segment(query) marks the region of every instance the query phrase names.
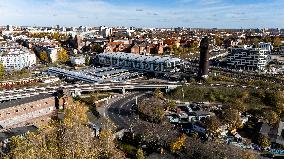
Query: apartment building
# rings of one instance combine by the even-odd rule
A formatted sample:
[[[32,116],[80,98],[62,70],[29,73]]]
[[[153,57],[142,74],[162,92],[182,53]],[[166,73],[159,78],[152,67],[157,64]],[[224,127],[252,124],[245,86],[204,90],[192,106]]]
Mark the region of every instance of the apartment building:
[[[6,71],[7,70],[20,70],[27,67],[30,67],[36,64],[36,55],[32,53],[31,53],[27,50],[16,49],[8,52],[0,52],[0,63],[2,63]]]
[[[268,50],[269,52],[270,53],[271,53],[273,49],[273,45],[269,42],[270,43],[260,42],[258,47],[262,49]]]
[[[234,68],[246,70],[264,70],[266,65],[267,65],[268,59],[268,55],[269,51],[267,49],[255,48],[248,47],[245,47],[241,48],[232,48],[229,50],[229,54],[227,58],[227,64],[232,68]]]

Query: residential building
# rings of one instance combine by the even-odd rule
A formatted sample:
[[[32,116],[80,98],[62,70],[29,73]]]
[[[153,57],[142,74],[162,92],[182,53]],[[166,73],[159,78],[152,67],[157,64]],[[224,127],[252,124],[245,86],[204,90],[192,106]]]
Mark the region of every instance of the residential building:
[[[70,56],[71,64],[74,65],[85,65],[85,57],[84,56],[80,56],[78,57],[72,56],[71,58]]]
[[[30,52],[27,50],[22,50],[18,49],[20,50],[13,50],[7,53],[5,52],[0,53],[0,63],[2,63],[6,71],[7,70],[20,70],[27,67],[30,67],[36,64],[36,56],[35,54]]]
[[[34,131],[38,130],[38,126],[37,128],[35,125],[27,125],[29,126],[15,127],[17,128],[8,129],[7,131],[1,132],[0,133],[0,140],[1,144],[5,147],[8,146],[5,144],[9,143],[9,139],[12,137],[16,136],[20,136],[22,137],[26,135],[30,132],[36,132]]]
[[[260,131],[261,134],[269,138],[271,142],[283,145],[284,143],[284,122],[282,121],[281,121],[275,126],[271,126],[266,123],[263,123],[261,128]]]
[[[260,42],[258,46],[260,48],[266,50],[270,53],[271,53],[273,49],[273,45],[269,42],[270,43]]]
[[[58,51],[60,48],[59,47],[55,48],[50,47],[48,48],[47,49],[47,54],[49,55],[50,61],[51,62],[53,63],[57,61],[58,59]]]
[[[235,68],[247,70],[264,70],[266,65],[267,65],[268,59],[268,55],[269,51],[265,49],[257,48],[249,48],[246,47],[242,48],[233,48],[229,49],[229,54],[227,58],[227,63],[231,68]]]

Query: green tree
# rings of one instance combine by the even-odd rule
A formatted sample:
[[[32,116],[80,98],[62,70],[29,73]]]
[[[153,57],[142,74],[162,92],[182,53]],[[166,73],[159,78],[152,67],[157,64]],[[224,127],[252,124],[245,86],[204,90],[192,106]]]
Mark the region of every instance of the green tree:
[[[0,77],[4,77],[3,76],[5,72],[4,67],[2,63],[0,63]]]
[[[70,61],[70,58],[67,52],[67,50],[63,49],[61,49],[58,53],[58,61],[61,63],[67,63],[65,62]]]
[[[146,157],[145,158],[144,153],[142,149],[140,147],[137,151],[136,158],[139,159],[145,159]]]

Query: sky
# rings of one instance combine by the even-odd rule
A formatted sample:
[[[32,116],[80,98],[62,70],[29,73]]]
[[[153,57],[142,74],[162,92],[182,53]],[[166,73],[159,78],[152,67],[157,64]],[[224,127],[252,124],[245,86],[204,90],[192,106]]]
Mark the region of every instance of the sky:
[[[0,0],[0,25],[18,25],[41,26],[52,26],[56,25],[65,26],[99,26],[103,25],[108,26],[161,27],[176,27],[221,28],[284,28],[284,0]]]

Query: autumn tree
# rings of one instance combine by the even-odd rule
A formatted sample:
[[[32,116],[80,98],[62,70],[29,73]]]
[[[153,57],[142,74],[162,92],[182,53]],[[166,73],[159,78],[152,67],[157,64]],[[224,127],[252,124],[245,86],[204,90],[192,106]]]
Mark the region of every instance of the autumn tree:
[[[267,147],[271,145],[269,144],[271,144],[269,139],[265,136],[261,134],[259,134],[254,137],[256,138],[253,138],[253,142],[258,145],[263,147]]]
[[[171,144],[171,151],[174,152],[181,150],[185,145],[186,135],[184,134],[182,134],[176,141]]]
[[[170,110],[174,110],[177,106],[176,102],[172,100],[171,100],[167,102],[167,109]]]
[[[164,96],[163,92],[159,89],[156,89],[154,92],[154,97],[156,98],[160,98],[161,100]]]
[[[67,50],[63,49],[61,49],[58,53],[58,61],[61,63],[67,63],[65,62],[70,61],[70,58],[67,52]]]
[[[39,59],[44,62],[48,63],[49,62],[49,58],[47,52],[45,51],[41,51],[39,54]]]
[[[142,149],[140,147],[137,151],[136,156],[137,159],[145,159],[146,157],[145,158],[144,153]]]
[[[221,46],[223,43],[222,39],[218,36],[215,36],[214,39],[215,39],[215,43],[217,46]]]
[[[217,117],[215,116],[211,116],[213,117],[208,118],[205,120],[203,122],[206,128],[207,132],[210,136],[216,136],[220,135],[217,133],[219,133],[218,129],[220,128],[221,124],[221,123]]]
[[[275,47],[279,47],[281,44],[281,39],[279,37],[275,37],[273,40],[273,44]]]
[[[163,103],[164,102],[160,99],[159,99],[152,97],[154,98],[147,99],[149,100],[144,100],[138,104],[138,110],[141,117],[143,117],[148,120],[152,122],[159,123],[162,121],[165,115]]]
[[[279,120],[280,120],[278,114],[274,111],[271,110],[263,112],[264,119],[266,119],[269,125],[273,126],[277,124]]]
[[[92,64],[92,62],[90,56],[86,56],[85,59],[85,65],[88,66]]]
[[[23,158],[27,159],[40,158],[46,159],[53,158],[77,158],[81,159],[88,158],[112,158],[116,159],[121,158],[125,158],[123,154],[114,146],[113,136],[112,132],[107,129],[103,130],[102,134],[101,134],[99,139],[95,138],[91,129],[87,125],[88,119],[86,114],[88,110],[87,107],[79,103],[77,103],[71,106],[68,106],[64,113],[64,118],[59,120],[52,120],[50,124],[34,133],[29,133],[25,138],[19,137],[12,137],[10,145],[10,153],[4,158]]]
[[[230,129],[232,129],[239,128],[241,125],[241,121],[239,113],[239,111],[235,109],[232,109],[228,108],[230,109],[225,109],[223,114],[222,117],[223,120],[222,121],[227,124],[229,125]]]
[[[258,46],[260,41],[258,38],[255,38],[251,40],[251,43],[254,45]]]
[[[3,76],[5,72],[4,67],[2,63],[0,63],[0,77],[2,77]]]
[[[104,50],[100,45],[96,44],[91,44],[90,46],[90,50],[93,52],[100,53],[104,52]]]

